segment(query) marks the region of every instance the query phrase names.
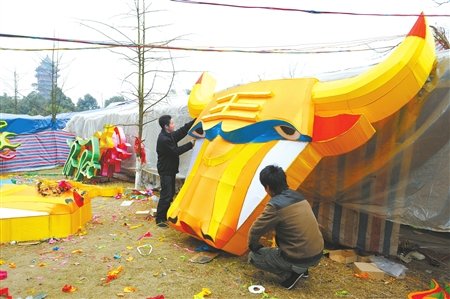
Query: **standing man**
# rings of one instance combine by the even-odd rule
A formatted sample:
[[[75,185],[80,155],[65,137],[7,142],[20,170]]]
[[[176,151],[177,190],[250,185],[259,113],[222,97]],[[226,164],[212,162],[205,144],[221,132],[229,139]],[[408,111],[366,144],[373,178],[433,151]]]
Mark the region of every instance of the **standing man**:
[[[175,194],[175,183],[176,175],[179,171],[179,156],[184,153],[193,148],[195,140],[178,147],[177,143],[186,136],[195,119],[185,124],[179,129],[175,131],[175,123],[170,115],[164,115],[159,118],[159,124],[162,129],[158,137],[156,150],[157,152],[157,168],[160,179],[161,188],[159,201],[157,206],[156,221],[157,226],[164,228],[168,228],[167,219],[167,213],[171,203]]]
[[[291,289],[301,277],[308,278],[308,268],[319,264],[323,254],[324,242],[315,217],[309,204],[301,194],[288,188],[286,175],[282,168],[274,165],[268,165],[260,173],[260,181],[268,195],[271,197],[262,213],[251,226],[248,237],[248,246],[251,251],[248,257],[248,262],[258,268],[278,275],[284,281],[280,284],[286,289]],[[276,234],[275,239],[278,247],[265,248],[259,243],[260,237],[272,230],[274,228]]]

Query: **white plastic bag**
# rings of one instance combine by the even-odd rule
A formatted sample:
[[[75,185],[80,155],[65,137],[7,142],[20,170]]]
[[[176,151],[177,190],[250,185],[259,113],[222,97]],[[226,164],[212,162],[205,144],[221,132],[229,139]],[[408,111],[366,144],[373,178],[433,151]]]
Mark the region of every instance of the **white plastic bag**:
[[[404,265],[391,261],[381,256],[378,256],[370,258],[371,261],[377,265],[377,267],[383,271],[391,276],[396,278],[399,277],[406,276],[406,270],[409,270]]]

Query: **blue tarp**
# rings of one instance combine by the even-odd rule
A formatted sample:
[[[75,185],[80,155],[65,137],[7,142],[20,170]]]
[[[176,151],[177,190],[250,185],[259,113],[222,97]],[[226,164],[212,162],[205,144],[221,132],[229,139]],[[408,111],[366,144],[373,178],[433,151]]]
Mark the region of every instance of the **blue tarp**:
[[[39,132],[61,130],[65,128],[66,124],[75,113],[65,113],[57,115],[57,119],[55,123],[52,123],[52,116],[38,116],[20,115],[12,114],[0,113],[0,120],[6,121],[7,125],[6,127],[0,128],[0,132],[11,132],[17,134],[34,134]]]

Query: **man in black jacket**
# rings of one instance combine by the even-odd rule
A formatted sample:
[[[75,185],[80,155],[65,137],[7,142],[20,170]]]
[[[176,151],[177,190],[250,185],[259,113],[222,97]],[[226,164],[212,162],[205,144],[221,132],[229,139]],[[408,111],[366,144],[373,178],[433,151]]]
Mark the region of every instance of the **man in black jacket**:
[[[162,129],[158,137],[156,150],[157,152],[157,168],[160,179],[161,186],[160,197],[157,207],[156,220],[156,224],[160,227],[167,228],[167,213],[171,203],[175,194],[175,183],[176,175],[179,171],[179,156],[184,153],[193,148],[195,140],[178,147],[177,143],[186,136],[195,119],[185,124],[179,129],[175,131],[175,123],[170,115],[164,115],[159,118],[159,123]]]

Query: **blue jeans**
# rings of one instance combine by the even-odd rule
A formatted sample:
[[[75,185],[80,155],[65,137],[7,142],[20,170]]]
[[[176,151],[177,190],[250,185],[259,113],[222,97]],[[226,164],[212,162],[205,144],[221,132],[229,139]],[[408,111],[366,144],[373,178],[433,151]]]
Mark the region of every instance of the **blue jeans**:
[[[279,276],[283,281],[289,278],[292,272],[301,273],[307,271],[309,267],[317,266],[321,259],[321,257],[314,261],[308,263],[302,264],[294,264],[285,260],[281,255],[281,250],[277,247],[273,248],[269,248],[265,247],[255,252],[250,252],[248,256],[248,262],[257,268],[274,274]]]
[[[156,216],[156,223],[165,222],[167,221],[167,213],[172,201],[175,194],[175,175],[161,175],[160,177],[161,189],[160,194],[160,198],[158,202]]]

